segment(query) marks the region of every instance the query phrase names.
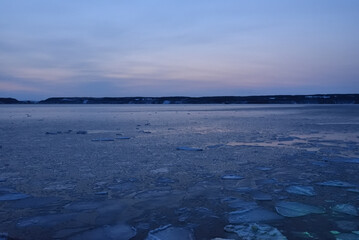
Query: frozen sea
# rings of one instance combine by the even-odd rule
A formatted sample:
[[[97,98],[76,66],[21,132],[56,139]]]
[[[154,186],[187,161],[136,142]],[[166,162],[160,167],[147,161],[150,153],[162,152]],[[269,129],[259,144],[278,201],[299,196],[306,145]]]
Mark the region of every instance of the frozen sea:
[[[359,239],[359,105],[0,105],[0,239],[161,239],[165,240],[182,239]]]

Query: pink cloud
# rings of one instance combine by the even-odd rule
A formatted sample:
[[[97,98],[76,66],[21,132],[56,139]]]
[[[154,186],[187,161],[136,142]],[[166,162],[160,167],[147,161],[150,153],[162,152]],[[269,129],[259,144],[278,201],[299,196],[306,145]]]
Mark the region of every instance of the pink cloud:
[[[41,89],[39,89],[35,88],[20,84],[16,83],[6,82],[0,82],[0,90],[3,91],[18,91],[35,92],[41,92]]]

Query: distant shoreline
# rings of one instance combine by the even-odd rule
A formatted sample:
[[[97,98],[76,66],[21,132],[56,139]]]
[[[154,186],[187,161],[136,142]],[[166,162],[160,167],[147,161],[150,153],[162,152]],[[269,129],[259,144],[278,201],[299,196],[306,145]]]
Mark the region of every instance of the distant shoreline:
[[[253,96],[220,96],[198,97],[187,97],[183,96],[165,97],[103,97],[99,98],[91,97],[54,97],[39,101],[21,101],[14,98],[0,98],[0,104],[359,104],[359,94],[316,94],[314,95],[275,95]]]

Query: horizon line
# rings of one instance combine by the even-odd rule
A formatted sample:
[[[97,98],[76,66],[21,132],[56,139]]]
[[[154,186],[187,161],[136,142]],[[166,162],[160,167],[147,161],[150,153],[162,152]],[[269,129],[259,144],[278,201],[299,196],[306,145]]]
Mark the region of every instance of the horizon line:
[[[269,96],[267,97],[274,96],[316,96],[343,95],[359,95],[359,93],[317,93],[313,94],[275,94],[253,95],[219,95],[197,96],[193,96],[177,95],[169,96],[171,95],[163,96],[156,96],[158,97],[152,96],[103,96],[99,97],[85,96],[69,96],[53,97],[49,97],[39,100],[23,99],[19,99],[15,97],[1,97],[0,95],[0,99],[14,99],[18,101],[26,101],[37,102],[44,101],[50,99],[62,99],[66,98],[73,99],[85,98],[92,99],[116,98],[210,98],[223,97],[221,98],[228,97],[264,97]]]

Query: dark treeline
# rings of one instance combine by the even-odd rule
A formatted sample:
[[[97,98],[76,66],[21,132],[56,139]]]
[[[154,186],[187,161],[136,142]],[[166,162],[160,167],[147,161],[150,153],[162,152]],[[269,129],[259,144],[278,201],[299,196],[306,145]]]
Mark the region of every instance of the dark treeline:
[[[279,95],[257,96],[226,96],[204,97],[186,97],[182,96],[170,97],[106,97],[102,98],[82,97],[63,97],[49,98],[38,102],[32,101],[20,101],[13,98],[0,98],[0,104],[359,104],[359,94],[318,94],[316,95]]]

